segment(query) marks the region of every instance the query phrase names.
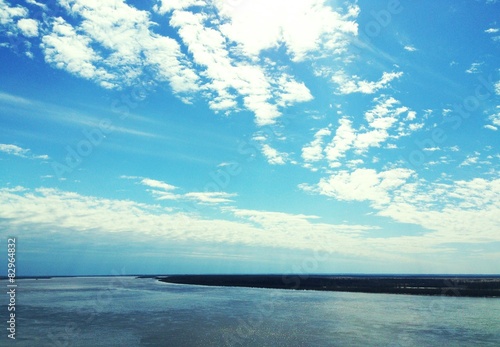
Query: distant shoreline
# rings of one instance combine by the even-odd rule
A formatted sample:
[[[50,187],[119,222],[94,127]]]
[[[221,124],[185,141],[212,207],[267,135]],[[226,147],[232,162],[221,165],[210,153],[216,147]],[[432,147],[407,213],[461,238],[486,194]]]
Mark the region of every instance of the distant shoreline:
[[[156,276],[157,280],[168,283],[213,286],[244,287],[279,289],[355,292],[390,294],[425,295],[437,295],[461,297],[500,297],[500,277],[496,276],[421,276],[404,276],[392,275],[388,276],[378,275],[344,275],[340,276],[320,275],[298,275],[288,274],[286,275],[182,275]]]
[[[140,279],[155,279],[167,283],[212,286],[241,287],[280,289],[353,292],[391,294],[424,295],[434,295],[462,297],[477,297],[500,298],[500,275],[437,275],[431,274],[427,275],[367,274],[286,274],[282,275],[274,274],[262,275],[183,275],[147,274],[145,275],[121,275],[117,276],[101,275],[49,276],[18,276],[16,280],[28,279],[47,280],[58,278],[112,277],[134,277]],[[7,280],[7,276],[0,276],[0,280]]]

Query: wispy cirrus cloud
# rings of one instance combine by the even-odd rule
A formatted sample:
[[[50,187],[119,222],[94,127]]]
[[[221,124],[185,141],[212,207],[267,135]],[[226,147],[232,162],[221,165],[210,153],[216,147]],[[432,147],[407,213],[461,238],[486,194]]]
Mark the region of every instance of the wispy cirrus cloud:
[[[203,204],[223,204],[233,202],[233,198],[238,195],[234,193],[218,192],[194,192],[180,193],[180,188],[162,181],[149,178],[122,175],[120,178],[134,180],[139,184],[140,184],[153,189],[147,189],[153,195],[156,200],[162,201],[188,200]]]
[[[38,7],[42,9],[47,10],[48,8],[49,7],[45,4],[38,2],[35,0],[26,0],[26,3],[37,6]]]
[[[26,106],[29,105],[33,105],[33,101],[30,100],[19,96],[8,93],[7,93],[0,91],[0,101],[16,105]]]
[[[178,188],[174,186],[161,181],[155,180],[148,178],[144,178],[139,182],[142,184],[149,187],[161,189],[165,191],[171,191],[176,189]]]
[[[216,192],[192,192],[184,194],[184,197],[188,199],[194,200],[200,203],[216,204],[223,203],[228,203],[234,201],[230,198],[236,197],[238,195],[236,193]]]
[[[33,99],[28,99],[20,96],[7,93],[0,91],[0,108],[7,105],[16,108],[8,108],[10,115],[16,115],[16,117],[22,117],[28,120],[35,119],[39,117],[43,117],[44,121],[48,121],[58,123],[62,123],[75,126],[82,126],[96,128],[101,127],[101,121],[109,122],[107,128],[109,127],[110,132],[149,138],[158,138],[162,136],[149,132],[123,126],[113,125],[113,121],[108,118],[99,117],[80,111],[75,111],[75,109]],[[141,122],[146,122],[149,120],[134,116],[129,116],[130,119],[134,119]],[[75,117],[68,117],[68,114],[73,114]]]

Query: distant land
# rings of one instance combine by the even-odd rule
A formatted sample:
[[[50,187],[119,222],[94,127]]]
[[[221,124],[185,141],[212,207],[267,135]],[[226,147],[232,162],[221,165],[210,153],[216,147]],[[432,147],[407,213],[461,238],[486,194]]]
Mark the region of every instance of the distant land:
[[[226,274],[182,275],[149,274],[141,275],[132,275],[113,276],[103,275],[27,276],[17,276],[15,280],[28,279],[40,279],[47,280],[64,277],[135,277],[139,279],[150,278],[169,283],[211,286],[240,287],[301,290],[334,291],[395,294],[422,295],[436,295],[464,297],[481,297],[500,298],[500,275],[410,275],[380,274],[337,274],[333,275],[323,274],[285,274],[281,275],[275,274],[230,275]],[[0,276],[0,280],[7,280],[8,276]]]
[[[284,275],[181,275],[153,276],[163,282],[170,283],[211,286],[223,286],[285,289],[306,290],[333,291],[375,293],[420,295],[438,295],[464,297],[500,297],[500,276],[496,275],[376,275],[299,275],[288,274]],[[152,276],[140,276],[144,277],[154,277]]]

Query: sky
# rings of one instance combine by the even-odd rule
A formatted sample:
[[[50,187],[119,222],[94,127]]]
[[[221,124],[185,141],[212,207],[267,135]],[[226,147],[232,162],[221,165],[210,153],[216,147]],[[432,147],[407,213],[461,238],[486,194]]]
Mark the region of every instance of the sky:
[[[7,254],[7,238],[16,237],[17,275],[88,275],[206,273],[317,273],[498,274],[500,270],[500,1],[316,0],[159,0],[137,1],[111,0],[0,0],[0,246]],[[5,275],[7,267],[4,256],[0,273]]]

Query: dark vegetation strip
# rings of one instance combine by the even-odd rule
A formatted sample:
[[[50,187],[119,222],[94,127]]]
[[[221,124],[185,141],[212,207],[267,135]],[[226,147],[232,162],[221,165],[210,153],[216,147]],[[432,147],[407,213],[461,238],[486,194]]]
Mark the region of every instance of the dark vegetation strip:
[[[308,290],[337,291],[354,292],[400,294],[457,296],[470,297],[500,297],[500,277],[495,276],[485,277],[459,276],[432,276],[428,277],[412,276],[334,276],[312,275],[172,275],[168,276],[156,276],[161,282],[197,285],[266,288]]]

